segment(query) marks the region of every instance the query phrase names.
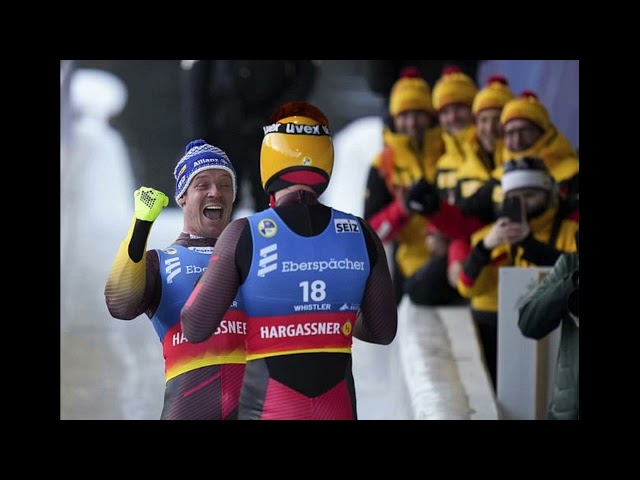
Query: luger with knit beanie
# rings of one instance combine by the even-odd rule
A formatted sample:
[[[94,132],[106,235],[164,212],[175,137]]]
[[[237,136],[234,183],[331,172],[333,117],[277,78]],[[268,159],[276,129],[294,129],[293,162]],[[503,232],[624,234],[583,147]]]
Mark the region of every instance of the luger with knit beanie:
[[[246,330],[245,315],[240,298],[227,303],[223,327],[203,343],[193,344],[187,341],[181,327],[180,311],[201,275],[207,269],[219,235],[229,222],[237,190],[236,172],[225,151],[200,139],[189,142],[174,170],[175,188],[174,198],[183,211],[183,230],[173,243],[162,248],[146,249],[150,231],[163,210],[169,203],[169,197],[157,189],[144,186],[134,192],[135,211],[129,231],[121,244],[111,267],[104,292],[107,306],[112,317],[122,320],[132,320],[144,314],[148,317],[159,338],[163,349],[165,380],[164,402],[160,420],[237,420],[240,387],[244,373],[246,358],[244,345]]]

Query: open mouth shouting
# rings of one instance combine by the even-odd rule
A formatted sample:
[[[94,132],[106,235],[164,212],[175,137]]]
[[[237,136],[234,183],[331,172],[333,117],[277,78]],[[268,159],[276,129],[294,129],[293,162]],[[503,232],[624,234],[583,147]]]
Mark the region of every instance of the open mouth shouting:
[[[218,220],[222,219],[223,214],[224,210],[221,205],[206,205],[203,211],[204,216],[212,220]]]

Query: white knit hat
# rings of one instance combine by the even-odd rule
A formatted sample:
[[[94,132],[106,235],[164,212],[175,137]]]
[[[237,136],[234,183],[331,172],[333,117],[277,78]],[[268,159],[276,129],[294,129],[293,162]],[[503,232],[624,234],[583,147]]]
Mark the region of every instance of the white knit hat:
[[[538,188],[547,191],[553,190],[554,181],[542,159],[535,157],[524,157],[516,160],[510,160],[504,164],[504,169],[501,180],[502,189],[504,193],[521,188]]]

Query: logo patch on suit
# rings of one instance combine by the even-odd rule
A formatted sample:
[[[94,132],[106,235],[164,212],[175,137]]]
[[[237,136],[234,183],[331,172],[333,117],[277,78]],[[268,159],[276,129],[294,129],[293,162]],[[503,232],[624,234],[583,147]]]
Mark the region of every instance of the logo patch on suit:
[[[277,226],[274,220],[268,219],[262,219],[258,224],[258,230],[261,235],[266,238],[270,238],[274,236],[277,232]]]
[[[334,224],[336,233],[356,233],[360,232],[360,226],[358,220],[346,219],[334,219]]]

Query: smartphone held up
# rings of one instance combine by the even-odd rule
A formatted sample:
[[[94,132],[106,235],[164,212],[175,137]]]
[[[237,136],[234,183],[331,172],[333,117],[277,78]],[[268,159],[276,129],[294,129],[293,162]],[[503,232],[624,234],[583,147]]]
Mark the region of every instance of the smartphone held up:
[[[504,199],[503,204],[502,211],[504,216],[508,217],[512,222],[522,223],[524,215],[523,214],[523,208],[520,196],[511,196]]]

